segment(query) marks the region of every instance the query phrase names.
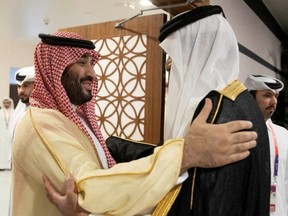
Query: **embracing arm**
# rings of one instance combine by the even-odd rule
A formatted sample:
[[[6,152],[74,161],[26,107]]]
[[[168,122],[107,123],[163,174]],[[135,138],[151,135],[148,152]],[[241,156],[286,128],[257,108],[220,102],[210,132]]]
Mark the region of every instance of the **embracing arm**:
[[[33,121],[26,116],[22,125],[28,129],[18,137],[17,149],[15,153],[17,164],[23,175],[28,176],[40,189],[43,184],[42,178],[44,174],[49,178],[56,190],[64,194],[64,189],[63,184],[68,173],[71,173],[75,179],[77,187],[79,193],[78,202],[81,207],[91,212],[98,214],[116,214],[120,215],[131,214],[150,211],[165,195],[175,184],[179,175],[183,150],[183,139],[178,139],[167,141],[165,145],[156,149],[154,154],[148,157],[144,158],[124,164],[118,164],[109,169],[102,169],[93,145],[90,141],[80,129],[68,119],[55,111],[47,110],[38,110],[35,108],[31,108]],[[42,198],[41,203],[46,206],[50,206],[45,194],[42,190],[37,190],[37,197]],[[95,202],[95,197],[101,197],[101,202]],[[44,203],[43,196],[47,203]],[[155,190],[155,194],[150,192]],[[36,127],[32,125],[32,121]]]
[[[205,105],[201,112],[193,122],[186,135],[184,149],[182,165],[182,172],[192,167],[198,167],[207,168],[218,167],[244,159],[249,156],[250,152],[249,149],[254,148],[256,145],[257,133],[252,131],[244,131],[252,128],[252,123],[248,121],[233,121],[221,124],[208,124],[206,121],[212,108],[212,101],[209,99],[205,99]]]
[[[255,147],[257,135],[255,132],[247,131],[241,131],[252,128],[252,123],[245,121],[238,121],[216,125],[207,124],[206,120],[211,110],[212,106],[211,100],[207,99],[203,109],[191,126],[185,138],[185,144],[183,150],[183,159],[181,163],[181,171],[183,172],[191,167],[215,167],[238,161],[246,158],[249,154],[249,149]],[[62,195],[45,184],[47,191],[50,197],[53,197],[51,201],[57,205],[59,210],[59,205],[63,205],[63,199]],[[70,207],[75,206],[75,202],[77,195],[75,192],[73,195],[75,199],[74,202],[70,203]],[[61,209],[65,209],[66,202],[64,207],[60,207]],[[121,185],[121,181],[120,178],[118,184]],[[97,185],[101,188],[103,185]],[[67,190],[69,191],[73,193],[73,190]],[[96,189],[97,184],[94,186]]]

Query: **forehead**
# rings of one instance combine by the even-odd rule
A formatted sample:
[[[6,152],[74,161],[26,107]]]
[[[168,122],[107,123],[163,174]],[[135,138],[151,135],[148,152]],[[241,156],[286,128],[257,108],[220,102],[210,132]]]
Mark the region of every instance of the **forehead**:
[[[279,94],[272,90],[258,90],[257,89],[256,94],[261,95],[265,95],[263,94],[270,95],[277,95]]]
[[[23,82],[21,86],[28,85],[33,85],[34,83],[34,81],[25,81],[24,84]]]

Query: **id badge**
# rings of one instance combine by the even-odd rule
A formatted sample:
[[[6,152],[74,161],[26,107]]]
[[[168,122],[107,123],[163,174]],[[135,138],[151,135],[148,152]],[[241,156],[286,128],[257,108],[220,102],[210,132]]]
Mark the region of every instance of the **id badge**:
[[[276,183],[272,183],[271,185],[270,192],[270,212],[275,212],[276,210]]]

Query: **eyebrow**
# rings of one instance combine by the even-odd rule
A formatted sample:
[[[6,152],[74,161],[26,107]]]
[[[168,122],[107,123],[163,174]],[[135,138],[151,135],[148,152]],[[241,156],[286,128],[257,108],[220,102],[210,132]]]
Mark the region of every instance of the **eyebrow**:
[[[86,58],[91,57],[91,58],[93,57],[89,54],[86,53],[84,54],[79,58]]]
[[[274,96],[280,95],[274,92],[272,92],[268,90],[268,91],[263,92],[264,95],[270,95],[268,96],[272,95],[276,95]]]

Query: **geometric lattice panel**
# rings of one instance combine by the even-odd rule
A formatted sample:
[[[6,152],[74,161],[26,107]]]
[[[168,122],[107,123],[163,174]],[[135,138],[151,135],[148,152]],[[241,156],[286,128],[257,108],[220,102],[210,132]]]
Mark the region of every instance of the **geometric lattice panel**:
[[[94,41],[95,42],[96,50],[101,54],[101,58],[94,68],[98,78],[98,90],[96,106],[96,112],[100,128],[105,138],[110,135],[114,135],[140,141],[144,140],[145,100],[146,74],[147,39],[147,35],[131,35],[133,36],[128,36],[108,38]]]

